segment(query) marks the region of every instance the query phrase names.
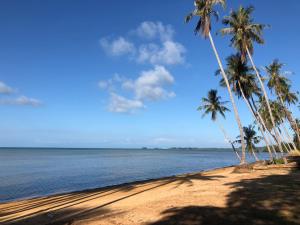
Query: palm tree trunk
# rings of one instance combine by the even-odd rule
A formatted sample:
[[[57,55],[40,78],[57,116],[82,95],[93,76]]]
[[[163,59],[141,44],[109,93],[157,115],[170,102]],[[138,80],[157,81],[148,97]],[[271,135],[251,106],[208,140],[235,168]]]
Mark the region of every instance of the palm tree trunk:
[[[285,113],[288,120],[297,137],[299,144],[300,142],[300,136],[299,131],[300,133],[297,123],[293,117],[291,112],[287,109],[285,105],[281,95],[279,95],[279,98],[281,103],[284,108]]]
[[[271,162],[273,160],[273,156],[270,148],[269,143],[264,133],[264,131],[260,122],[259,122],[251,105],[249,99],[246,98],[243,90],[241,85],[239,81],[238,80],[238,84],[241,91],[242,96],[251,113],[254,118],[254,119],[257,123],[259,127],[259,129],[264,139],[267,149],[269,153],[270,158]]]
[[[275,137],[274,139],[274,137],[267,128],[266,125],[266,124],[259,111],[258,110],[256,105],[253,99],[252,97],[252,102],[256,110],[256,114],[259,120],[262,125],[264,130],[270,135],[266,135],[267,138],[271,146],[273,152],[275,156],[275,158],[279,158],[278,157],[276,150],[274,146],[274,144],[272,144],[272,139],[273,138],[275,141],[276,143],[277,141]],[[271,135],[271,138],[268,136]]]
[[[269,142],[273,152],[275,156],[276,159],[278,156],[275,148],[273,142],[272,144],[272,140],[273,136],[271,135],[272,138],[270,138],[268,134],[269,130],[268,130],[262,117],[259,111],[258,110],[258,109],[252,95],[251,96],[251,100],[256,112],[257,116],[259,120],[263,126],[264,130],[268,133],[267,134],[266,136]],[[275,140],[274,138],[275,142],[277,142],[276,138]]]
[[[216,121],[216,122],[223,134],[226,140],[231,144],[232,148],[236,155],[239,160],[240,162],[241,160],[241,158],[236,149],[233,143],[229,137],[228,136],[225,130],[221,124]]]
[[[255,152],[256,151],[252,149],[252,153],[256,161],[259,161],[259,159],[256,154]]]
[[[226,75],[221,61],[217,51],[212,37],[210,31],[209,33],[209,39],[215,55],[221,71],[221,73],[226,84],[230,97],[231,102],[233,107],[235,118],[237,122],[239,129],[241,138],[242,154],[240,163],[243,164],[246,162],[246,158],[245,154],[246,150],[244,137],[242,124],[241,123],[237,108],[236,107],[236,106],[232,92]]]
[[[296,146],[288,131],[284,123],[283,124],[283,128],[287,136],[289,141],[292,145],[295,151],[296,150],[297,150]]]
[[[290,152],[288,146],[287,148],[287,144],[284,142],[282,142],[285,150],[286,150],[287,154],[288,153]]]
[[[250,60],[253,68],[259,81],[261,88],[264,94],[265,99],[267,104],[268,109],[272,123],[273,127],[274,127],[275,135],[278,142],[278,146],[280,151],[283,152],[282,145],[281,147],[282,142],[276,129],[275,122],[272,111],[270,105],[266,90],[265,89],[264,85],[262,81],[258,71],[255,65],[249,50],[248,47],[246,47],[247,53]],[[284,159],[285,161],[287,160],[285,159]]]
[[[284,124],[284,120],[282,120],[281,126],[280,130],[283,130],[282,134],[283,132],[285,140],[287,146],[289,150],[289,152],[294,150],[292,149],[291,144],[290,135],[288,133],[286,128]]]

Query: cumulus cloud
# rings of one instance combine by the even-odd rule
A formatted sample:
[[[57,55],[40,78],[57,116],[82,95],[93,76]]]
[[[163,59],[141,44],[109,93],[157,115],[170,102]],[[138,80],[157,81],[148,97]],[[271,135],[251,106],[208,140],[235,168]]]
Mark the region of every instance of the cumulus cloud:
[[[25,96],[19,96],[21,97],[12,98],[0,99],[0,104],[5,105],[20,105],[35,106],[33,107],[40,106],[42,104],[41,101],[38,100],[33,98],[29,98]]]
[[[136,30],[137,35],[142,38],[147,39],[151,39],[160,38],[161,41],[165,41],[170,40],[173,38],[174,33],[174,29],[169,25],[164,25],[162,24],[164,23],[160,22],[145,21],[141,23]]]
[[[120,56],[122,55],[134,53],[135,49],[135,48],[134,44],[122,37],[119,37],[119,38],[111,40],[107,38],[104,38],[100,39],[100,44],[103,49],[109,54],[115,56]]]
[[[123,37],[120,37],[116,39],[106,38],[102,38],[100,41],[102,48],[109,54],[113,56],[120,56],[125,55],[129,56],[129,59],[134,61],[138,63],[146,63],[154,65],[158,64],[161,65],[171,65],[180,64],[184,63],[186,50],[184,46],[180,43],[174,40],[174,30],[171,25],[165,25],[161,22],[144,21],[135,30],[130,33],[134,33],[133,37],[138,37],[140,40],[134,44],[133,42],[129,41]]]
[[[147,101],[155,101],[164,100],[177,96],[174,92],[168,89],[174,82],[174,78],[170,72],[166,69],[166,66],[181,64],[185,62],[185,57],[186,49],[182,44],[174,40],[175,31],[171,25],[166,25],[161,22],[144,21],[138,27],[128,33],[127,39],[120,37],[116,39],[106,38],[100,40],[101,47],[109,54],[113,56],[118,56],[127,55],[132,62],[153,66],[152,69],[141,71],[135,79],[130,79],[116,75],[109,79],[99,81],[98,85],[100,89],[107,91],[110,97],[109,99],[108,110],[112,112],[125,113],[131,113],[146,107]]]
[[[1,80],[0,82],[0,94],[10,94],[14,92],[14,89],[9,86],[3,82]]]
[[[115,87],[117,83],[125,82],[127,79],[123,77],[118,74],[115,74],[113,77],[107,80],[102,80],[98,82],[98,84],[99,88],[103,90],[107,90],[111,92],[115,90]]]
[[[175,97],[175,93],[166,89],[166,86],[174,83],[174,78],[168,70],[163,66],[156,65],[153,69],[142,71],[136,79],[126,79],[125,77],[115,76],[113,78],[99,82],[99,86],[100,88],[109,92],[110,96],[108,108],[110,112],[125,113],[130,113],[134,112],[139,109],[144,108],[146,101],[153,101],[164,100],[170,98]],[[132,98],[127,98],[121,95],[117,94],[117,92],[122,90],[128,91],[131,94]]]
[[[111,112],[120,113],[132,113],[136,111],[138,109],[144,108],[145,107],[142,101],[135,99],[129,99],[115,93],[111,93],[110,96],[110,102],[108,106],[108,110]]]
[[[152,64],[160,64],[169,65],[180,64],[184,62],[184,54],[186,51],[185,47],[179,43],[172,41],[164,41],[161,47],[155,44],[150,44],[141,46],[139,49],[139,53],[137,59],[137,61],[143,63],[148,62]]]
[[[155,66],[153,70],[142,71],[139,77],[135,80],[128,80],[123,83],[124,88],[133,90],[137,99],[144,100],[153,100],[151,101],[164,99],[175,96],[174,92],[167,91],[163,86],[166,85],[171,84],[174,82],[174,78],[166,68],[162,66]]]

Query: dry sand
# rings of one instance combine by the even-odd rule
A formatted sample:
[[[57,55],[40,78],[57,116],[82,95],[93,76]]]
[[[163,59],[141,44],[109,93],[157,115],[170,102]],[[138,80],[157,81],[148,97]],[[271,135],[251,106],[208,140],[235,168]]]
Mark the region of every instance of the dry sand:
[[[233,172],[234,166],[205,172],[124,185],[108,188],[52,196],[0,204],[0,224],[28,224],[32,225],[53,224],[70,224],[74,225],[85,224],[91,225],[100,224],[142,224],[146,225],[169,224],[216,224],[267,224],[300,224],[300,170],[285,168],[276,168],[262,169],[239,173]]]

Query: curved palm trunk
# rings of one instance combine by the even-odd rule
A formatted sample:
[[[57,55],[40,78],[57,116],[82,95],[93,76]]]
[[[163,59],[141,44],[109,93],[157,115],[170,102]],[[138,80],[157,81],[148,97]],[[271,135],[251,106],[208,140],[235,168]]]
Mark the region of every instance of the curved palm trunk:
[[[286,150],[287,153],[291,152],[290,151],[288,147],[287,148],[288,145],[284,142],[282,142],[285,150]]]
[[[282,145],[282,141],[277,130],[276,129],[275,122],[272,111],[270,105],[267,93],[258,71],[255,65],[249,50],[248,47],[246,47],[247,53],[250,60],[253,68],[259,81],[261,88],[264,94],[264,95],[267,105],[271,120],[272,124],[274,128],[275,135],[278,142],[278,145],[280,152],[283,152]],[[285,161],[286,163],[286,159],[284,159]]]
[[[259,127],[259,129],[264,139],[267,149],[269,153],[270,158],[271,162],[273,160],[273,156],[269,145],[269,142],[266,137],[263,130],[261,123],[258,121],[257,116],[256,116],[254,111],[250,104],[249,99],[246,98],[243,90],[241,85],[239,81],[238,80],[238,84],[241,91],[242,96],[251,113],[254,118],[254,119],[257,123]]]
[[[284,109],[284,111],[289,122],[297,137],[299,144],[300,142],[300,135],[299,133],[300,131],[298,127],[297,123],[293,117],[291,112],[287,109],[285,105],[281,95],[279,95],[279,98],[282,105]]]
[[[229,140],[227,141],[231,144],[232,148],[236,155],[240,162],[241,160],[241,158],[236,149],[233,143],[229,137],[228,136],[225,130],[221,124],[216,121],[216,122],[223,134],[226,140]]]
[[[273,138],[276,142],[277,141],[276,138],[276,137],[272,132],[272,130],[268,130],[270,134]],[[282,151],[280,151],[281,156],[283,157],[284,153],[283,148]],[[278,141],[276,145],[279,149],[278,143]]]
[[[267,135],[266,136],[271,146],[273,152],[275,156],[275,158],[278,158],[278,156],[275,148],[273,143],[272,142],[272,138],[271,138],[268,136],[271,135],[271,137],[274,137],[272,135],[267,128],[266,124],[264,120],[260,114],[260,112],[258,110],[254,100],[252,96],[251,97],[252,103],[256,111],[257,116],[263,127],[263,128],[267,133]],[[273,140],[277,141],[276,139]]]
[[[283,120],[280,128],[281,132],[283,129],[283,132],[282,132],[285,139],[286,144],[289,150],[289,152],[293,150],[290,144],[291,144],[290,139],[290,137],[287,131],[286,127],[284,123],[284,122]]]
[[[289,141],[292,145],[295,151],[296,150],[297,150],[296,146],[288,131],[285,125],[284,124],[283,122],[283,128],[287,136]]]
[[[236,105],[231,90],[228,80],[226,75],[221,61],[217,51],[212,37],[210,31],[208,34],[210,42],[212,47],[218,63],[221,71],[221,73],[226,84],[230,97],[231,102],[233,107],[235,118],[237,122],[239,129],[241,138],[242,154],[240,163],[243,164],[246,162],[246,154],[245,156],[246,149],[243,131],[243,129]]]
[[[268,132],[275,141],[277,141],[276,138],[273,137],[273,135],[268,129],[264,120],[260,114],[261,113],[257,110],[256,112],[258,117],[260,121],[263,126],[264,129],[266,129],[264,130]],[[278,156],[275,148],[273,144],[272,143],[271,139],[268,140],[270,141],[272,150],[276,158],[278,158]]]
[[[256,151],[252,149],[252,151],[251,151],[256,161],[259,161],[259,159],[256,154],[255,152]]]

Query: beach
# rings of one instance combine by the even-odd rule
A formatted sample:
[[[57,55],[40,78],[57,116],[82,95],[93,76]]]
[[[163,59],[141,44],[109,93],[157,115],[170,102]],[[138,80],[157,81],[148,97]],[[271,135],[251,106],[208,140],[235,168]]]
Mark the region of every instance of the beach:
[[[35,224],[39,225],[46,224],[70,224],[74,225],[85,224],[93,225],[100,224],[142,224],[146,225],[171,224],[300,224],[300,171],[293,166],[281,167],[274,166],[269,168],[265,166],[258,167],[252,169],[238,170],[234,167],[221,168],[200,173],[185,174],[172,177],[126,184],[110,187],[30,199],[10,202],[0,204],[0,224]]]

